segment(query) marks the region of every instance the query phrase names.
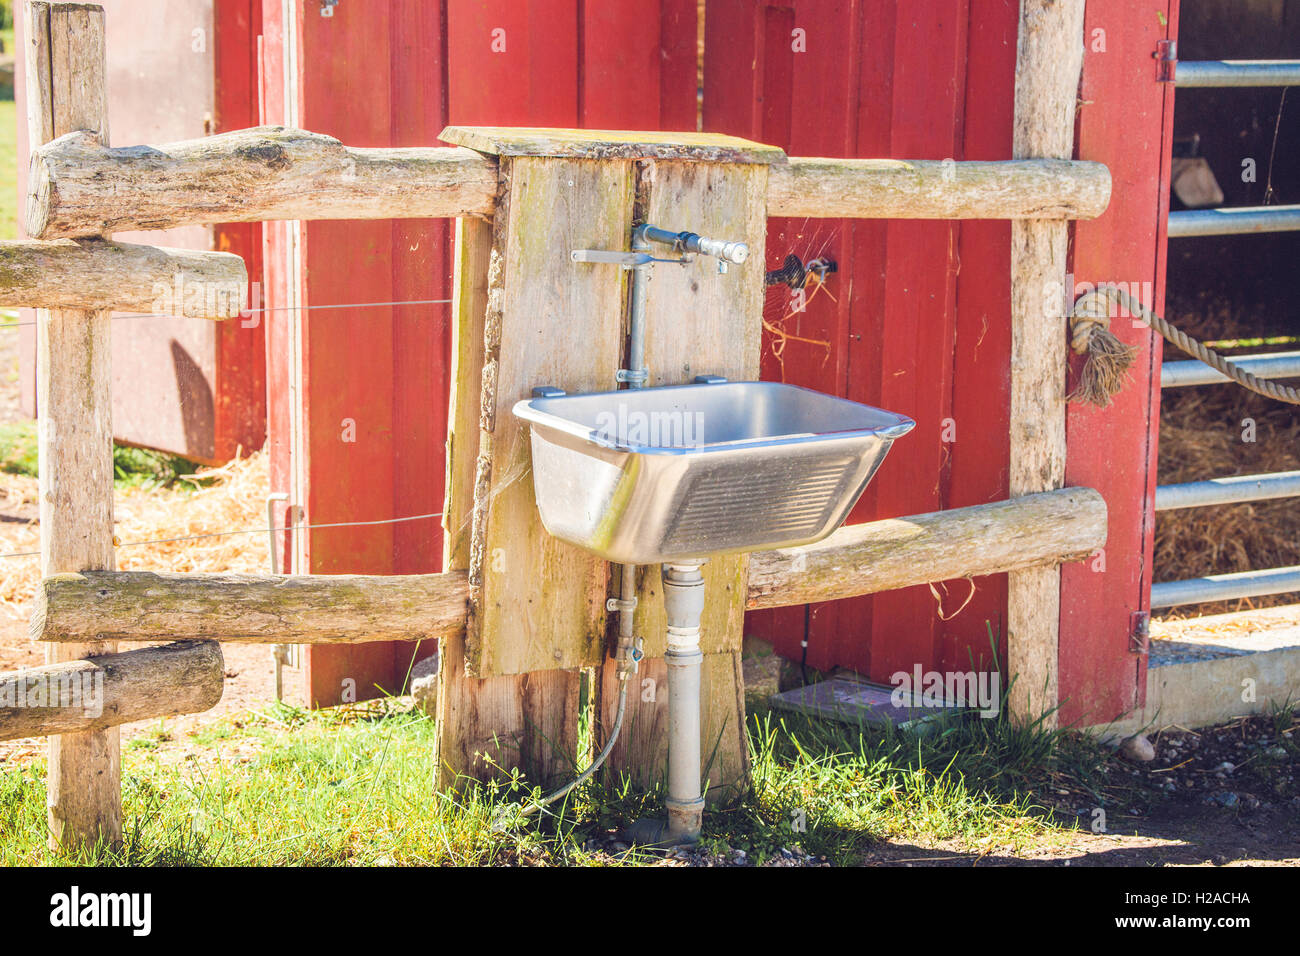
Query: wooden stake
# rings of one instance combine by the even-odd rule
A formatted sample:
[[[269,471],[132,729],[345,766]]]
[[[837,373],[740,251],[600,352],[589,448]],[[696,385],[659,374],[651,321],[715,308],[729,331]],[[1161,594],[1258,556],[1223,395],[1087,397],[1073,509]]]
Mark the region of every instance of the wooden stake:
[[[1012,328],[1009,491],[1013,497],[1062,487],[1065,475],[1065,393],[1068,351],[1063,285],[1067,269],[1068,222],[1026,220],[1012,222],[1011,275],[1011,310]],[[1013,151],[1016,159],[1069,159],[1073,151],[1076,101],[1082,61],[1084,0],[1022,0],[1017,55]],[[1016,572],[1009,574],[1007,632],[1009,672],[1015,681],[1010,702],[1015,716],[1032,720],[1057,705],[1060,598],[1060,571],[1056,566]],[[1055,726],[1054,714],[1044,724]]]
[[[37,311],[38,444],[42,574],[46,576],[60,572],[113,569],[113,447],[111,426],[110,317],[108,311]],[[27,4],[27,89],[29,141],[34,149],[55,137],[77,130],[90,130],[105,144],[108,139],[104,10],[98,5],[34,2]],[[79,732],[50,738],[47,780],[50,848],[70,851],[102,841],[116,845],[122,838],[119,732],[112,728]],[[50,664],[114,652],[112,643],[51,645],[46,654]]]

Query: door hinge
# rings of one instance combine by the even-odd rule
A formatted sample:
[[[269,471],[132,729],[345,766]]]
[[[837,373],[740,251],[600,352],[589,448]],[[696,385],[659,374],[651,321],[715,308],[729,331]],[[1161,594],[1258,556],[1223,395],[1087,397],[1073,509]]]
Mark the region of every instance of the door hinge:
[[[1152,55],[1157,61],[1157,81],[1163,83],[1174,83],[1177,64],[1177,44],[1175,40],[1163,39],[1157,42],[1156,50]]]
[[[1131,613],[1130,620],[1129,651],[1133,653],[1144,654],[1149,653],[1150,617],[1149,611],[1136,611]]]

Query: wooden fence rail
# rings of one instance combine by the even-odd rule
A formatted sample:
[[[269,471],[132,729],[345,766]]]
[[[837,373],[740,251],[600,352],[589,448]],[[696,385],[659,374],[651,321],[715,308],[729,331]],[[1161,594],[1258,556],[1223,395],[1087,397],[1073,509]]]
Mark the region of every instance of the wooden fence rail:
[[[0,740],[103,730],[133,721],[166,717],[207,711],[221,699],[224,681],[224,657],[216,641],[188,641],[57,663],[0,675]]]
[[[41,583],[31,624],[32,640],[54,642],[105,640],[134,641],[204,638],[235,642],[312,644],[449,638],[464,630],[469,592],[466,572],[399,576],[269,576],[89,571],[48,577]],[[1005,572],[1084,558],[1105,545],[1107,507],[1097,492],[1084,488],[1069,488],[1011,500],[842,528],[817,544],[755,553],[750,558],[748,607],[752,609],[803,604],[970,576]]]
[[[104,231],[163,229],[185,224],[276,220],[367,219],[492,216],[498,187],[496,159],[466,148],[352,148],[321,134],[276,127],[261,127],[166,145],[109,148],[83,132],[67,134],[33,151],[25,223],[29,236],[46,239],[94,235]],[[1108,204],[1111,182],[1103,164],[1073,160],[963,161],[792,158],[771,166],[767,195],[768,216],[934,219],[1090,219],[1102,214]]]
[[[248,281],[245,263],[240,256],[228,253],[165,248],[92,239],[48,241],[24,240],[0,241],[0,307],[26,307],[36,304],[49,309],[122,311],[214,319],[235,318],[246,306]]]

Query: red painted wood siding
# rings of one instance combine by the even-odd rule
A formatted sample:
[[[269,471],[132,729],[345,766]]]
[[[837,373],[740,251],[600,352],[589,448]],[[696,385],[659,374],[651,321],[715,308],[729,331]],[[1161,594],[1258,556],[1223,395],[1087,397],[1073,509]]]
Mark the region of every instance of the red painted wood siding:
[[[694,0],[663,0],[659,4],[581,3],[576,0],[445,0],[441,3],[390,0],[365,5],[342,3],[325,19],[312,2],[297,4],[301,41],[297,96],[302,126],[362,146],[432,144],[446,124],[694,129],[696,109]],[[380,519],[439,511],[442,505],[448,392],[448,304],[307,311],[302,336],[303,390],[302,398],[308,523]],[[449,298],[451,258],[449,222],[389,222],[309,223],[300,230],[305,264],[300,293],[306,305]],[[441,567],[441,531],[436,519],[403,524],[312,530],[307,537],[307,567],[314,573],[410,573]],[[359,700],[399,687],[411,661],[413,644],[307,650],[308,696],[317,705],[337,703],[350,680]],[[293,484],[289,434],[292,337],[287,317],[269,313],[272,475],[276,491]],[[263,97],[267,121],[284,119],[280,12],[268,6],[263,43]],[[289,226],[272,225],[267,233],[270,298],[283,303],[288,279],[281,266]],[[348,420],[355,423],[356,442],[342,441]]]
[[[835,393],[909,414],[919,427],[895,447],[886,466],[849,519],[854,522],[1000,499],[1006,494],[1009,267],[1009,231],[1004,223],[774,219],[769,222],[768,267],[775,267],[788,252],[830,255],[840,266],[825,295],[810,298],[806,312],[792,315],[780,292],[769,292],[767,321],[806,341],[786,340],[770,328],[766,335],[762,375]],[[707,8],[704,121],[707,129],[747,135],[783,146],[792,155],[930,158],[1008,158],[1018,5],[1010,0],[928,0],[907,3],[710,0]],[[1005,600],[1005,578],[977,579],[975,595],[960,615],[943,622],[929,587],[813,606],[808,619],[808,663],[815,667],[850,666],[880,679],[916,663],[964,668],[988,650],[985,620],[999,629]],[[750,614],[747,630],[771,638],[783,654],[799,659],[806,623],[802,607]],[[940,587],[945,615],[951,615],[970,592],[966,581]],[[802,30],[807,52],[794,51],[795,30]]]
[[[819,344],[766,334],[763,377],[811,386],[909,414],[919,427],[900,443],[850,519],[854,522],[988,502],[1007,497],[1009,378],[1009,224],[1002,222],[773,221],[769,221],[768,267],[776,267],[787,252],[830,254],[841,266],[830,287],[838,301],[820,296],[789,320],[778,292],[769,292],[767,319],[787,333]],[[1018,5],[1014,0],[913,0],[905,3],[844,0],[709,0],[705,53],[705,127],[783,145],[791,155],[974,159],[1010,159]],[[1068,566],[1063,573],[1061,677],[1065,719],[1108,720],[1137,701],[1145,662],[1127,651],[1128,617],[1148,602],[1154,433],[1159,358],[1144,330],[1124,334],[1147,344],[1144,363],[1117,407],[1099,414],[1070,408],[1068,482],[1100,488],[1112,510],[1105,574],[1093,573],[1091,563]],[[1156,12],[1095,0],[1089,4],[1088,32],[1104,24],[1111,51],[1085,60],[1084,89],[1079,153],[1109,163],[1116,172],[1115,196],[1106,219],[1079,226],[1074,247],[1079,277],[1163,280],[1162,242],[1168,142],[1164,96],[1147,65],[1162,27],[1157,11],[1174,20],[1177,6],[1164,1]],[[816,668],[847,666],[881,680],[916,663],[949,671],[987,664],[990,632],[1002,634],[1007,581],[998,575],[938,587],[942,605],[926,587],[819,605],[750,614],[746,629],[773,640],[781,653],[798,660],[806,633],[808,663]],[[795,30],[802,30],[806,53],[792,49]]]
[[[799,383],[907,413],[918,421],[853,514],[854,521],[982,503],[1007,496],[1009,373],[1009,226],[1004,222],[770,221],[768,267],[791,251],[835,257],[841,270],[801,314],[770,292],[766,320],[789,337],[766,333],[763,377]],[[435,5],[391,0],[360,11],[341,3],[327,20],[312,3],[298,4],[303,48],[298,91],[302,124],[360,145],[430,141],[444,123],[692,129],[696,111],[694,0],[662,0],[658,5],[570,0],[450,0]],[[1010,158],[1018,5],[1014,0],[770,0],[709,0],[706,28],[704,127],[776,143],[795,155],[976,159]],[[447,306],[441,305],[309,313],[303,343],[308,518],[314,522],[398,516],[441,507],[446,396]],[[1071,409],[1069,482],[1101,488],[1113,513],[1105,576],[1079,564],[1064,571],[1061,668],[1067,715],[1104,719],[1136,699],[1143,662],[1127,652],[1127,619],[1149,590],[1152,417],[1157,397],[1150,372],[1158,356],[1148,351],[1142,373],[1105,420]],[[1117,170],[1111,221],[1080,225],[1075,241],[1075,269],[1099,276],[1143,262],[1133,279],[1160,278],[1165,95],[1145,78],[1154,18],[1112,0],[1093,0],[1088,27],[1105,22],[1111,51],[1085,60],[1085,99],[1104,99],[1081,114],[1080,152]],[[817,667],[850,666],[881,680],[914,664],[954,670],[988,663],[988,630],[1002,632],[1006,577],[994,576],[965,582],[941,586],[942,610],[928,587],[813,606],[808,613],[808,664]],[[306,228],[302,295],[308,304],[447,297],[450,266],[446,224],[321,223]],[[314,531],[307,546],[311,571],[430,571],[440,560],[435,524]],[[315,651],[311,655],[311,699],[330,704],[346,676],[364,697],[372,685],[395,687],[410,658],[409,645]],[[273,476],[287,482],[287,343],[281,319],[269,318]],[[752,615],[746,625],[798,660],[806,613],[799,608]],[[280,117],[277,10],[264,17],[265,116]],[[282,246],[288,227],[270,226],[269,250]],[[272,292],[288,279],[268,256]],[[357,443],[341,441],[346,418],[356,423]],[[806,53],[791,48],[795,30],[803,30]],[[1114,467],[1117,446],[1133,464]]]
[[[1131,613],[1149,608],[1162,339],[1127,318],[1116,318],[1111,327],[1122,339],[1142,349],[1131,381],[1106,411],[1071,405],[1067,420],[1067,483],[1097,488],[1108,502],[1109,518],[1104,560],[1063,567],[1060,666],[1063,720],[1095,723],[1111,720],[1144,701],[1147,657],[1130,650]],[[1075,226],[1073,268],[1077,282],[1152,283],[1155,311],[1163,313],[1169,163],[1171,154],[1173,87],[1157,81],[1153,54],[1160,39],[1177,37],[1178,0],[1168,0],[1137,10],[1121,0],[1089,0],[1085,26],[1086,47],[1079,114],[1078,156],[1107,163],[1113,179],[1111,206],[1099,219]],[[1092,48],[1104,40],[1105,50]]]

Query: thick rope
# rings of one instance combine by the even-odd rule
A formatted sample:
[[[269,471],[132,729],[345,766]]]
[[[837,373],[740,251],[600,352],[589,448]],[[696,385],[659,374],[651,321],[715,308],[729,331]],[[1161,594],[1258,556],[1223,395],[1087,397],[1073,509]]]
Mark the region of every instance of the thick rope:
[[[1087,351],[1090,365],[1097,349],[1091,343],[1097,338],[1098,314],[1109,316],[1109,306],[1099,309],[1100,299],[1110,298],[1126,308],[1130,314],[1144,321],[1177,347],[1248,390],[1265,397],[1286,403],[1300,405],[1300,389],[1254,375],[1186,334],[1147,308],[1122,288],[1112,285],[1102,285],[1078,299],[1071,315],[1072,343],[1076,351]],[[1106,385],[1114,385],[1102,402],[1097,402],[1093,395],[1079,395],[1078,400],[1092,401],[1096,404],[1106,404],[1122,382],[1114,382],[1113,377]],[[1081,390],[1089,369],[1086,364],[1080,383]],[[1112,335],[1108,330],[1108,318],[1105,324],[1107,335]],[[1080,349],[1081,339],[1085,348]]]

